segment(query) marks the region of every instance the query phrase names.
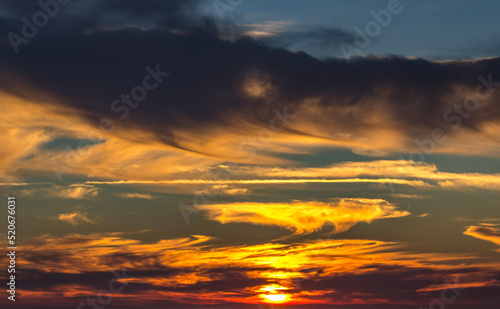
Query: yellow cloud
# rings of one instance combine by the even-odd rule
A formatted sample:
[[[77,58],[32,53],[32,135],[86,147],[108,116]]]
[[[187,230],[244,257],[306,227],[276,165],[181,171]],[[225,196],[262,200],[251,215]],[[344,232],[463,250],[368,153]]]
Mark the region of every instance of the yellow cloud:
[[[284,227],[299,234],[306,233],[310,233],[319,230],[327,224],[331,224],[335,225],[335,232],[338,233],[346,231],[357,223],[364,222],[370,222],[377,219],[400,217],[409,215],[409,212],[396,210],[396,207],[384,200],[378,199],[341,199],[327,203],[310,201],[305,202],[301,201],[296,201],[289,203],[247,203],[215,204],[200,206],[197,208],[207,213],[208,218],[223,223],[248,223],[260,225],[274,225]]]

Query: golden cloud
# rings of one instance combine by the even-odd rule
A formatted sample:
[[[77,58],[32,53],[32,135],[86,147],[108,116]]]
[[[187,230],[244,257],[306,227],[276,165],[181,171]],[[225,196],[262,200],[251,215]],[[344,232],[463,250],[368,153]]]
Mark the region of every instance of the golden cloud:
[[[312,201],[296,201],[288,203],[245,203],[215,204],[198,206],[199,209],[207,213],[208,218],[223,223],[249,223],[259,225],[271,225],[280,226],[293,231],[298,234],[309,233],[320,230],[324,226],[328,224],[334,224],[336,233],[344,232],[356,224],[362,222],[370,222],[377,219],[401,217],[409,215],[409,212],[397,210],[395,206],[384,200],[378,199],[339,199],[327,203]]]

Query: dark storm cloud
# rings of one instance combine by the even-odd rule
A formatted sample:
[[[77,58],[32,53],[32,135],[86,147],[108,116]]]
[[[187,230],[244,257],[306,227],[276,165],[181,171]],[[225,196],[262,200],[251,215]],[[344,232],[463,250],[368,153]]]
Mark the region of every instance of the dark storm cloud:
[[[500,120],[499,92],[492,92],[486,104],[466,117],[459,114],[465,108],[460,104],[479,86],[478,75],[500,81],[500,58],[468,62],[452,61],[439,63],[393,56],[360,58],[348,64],[344,59],[318,60],[306,54],[273,48],[247,37],[231,41],[220,39],[219,27],[231,31],[231,26],[216,24],[212,19],[197,14],[194,1],[97,1],[68,3],[61,14],[28,43],[19,45],[20,52],[15,55],[5,35],[10,31],[19,31],[21,25],[18,18],[23,13],[28,16],[34,8],[25,11],[14,0],[3,3],[9,13],[1,22],[2,41],[0,51],[0,80],[2,89],[22,97],[48,96],[66,105],[75,107],[97,126],[101,118],[110,118],[128,128],[139,128],[155,133],[159,141],[183,148],[178,132],[183,130],[193,133],[193,138],[210,138],[203,133],[236,127],[246,122],[267,127],[272,116],[271,109],[287,106],[289,111],[301,113],[301,121],[319,126],[323,131],[340,130],[345,133],[355,133],[377,127],[370,119],[387,118],[391,129],[412,139],[437,127],[463,126],[476,131],[484,123]],[[170,74],[157,89],[147,93],[147,99],[134,108],[119,102],[120,112],[114,113],[110,107],[111,103],[141,83],[148,66]],[[325,30],[315,33],[291,33],[280,36],[287,43],[305,35],[325,42],[332,30]],[[250,76],[271,89],[262,95],[250,95],[244,90]],[[87,7],[72,20],[72,6]],[[442,116],[455,104],[459,110],[448,113],[448,122]],[[322,112],[310,113],[310,99],[315,99],[314,107]],[[301,133],[312,134],[303,128]],[[484,86],[481,93],[489,93]]]
[[[38,34],[43,37],[74,31],[90,31],[102,27],[115,27],[138,26],[151,27],[191,26],[197,15],[195,8],[199,0],[189,0],[181,1],[177,0],[169,1],[148,0],[142,1],[125,0],[121,1],[115,0],[100,1],[96,0],[58,0],[26,1],[4,0],[1,4],[4,17],[2,27],[19,34],[23,24],[22,17],[26,17],[32,22],[33,15],[46,8],[52,12],[54,20],[50,20]],[[39,2],[45,4],[40,6]]]

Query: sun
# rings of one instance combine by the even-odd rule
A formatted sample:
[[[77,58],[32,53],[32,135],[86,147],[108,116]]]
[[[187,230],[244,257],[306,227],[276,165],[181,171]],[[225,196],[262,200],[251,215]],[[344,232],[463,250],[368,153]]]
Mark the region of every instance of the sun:
[[[290,295],[288,294],[278,293],[283,290],[287,290],[287,288],[276,284],[271,284],[260,288],[260,291],[265,292],[267,293],[263,294],[265,293],[260,294],[260,297],[264,298],[267,302],[276,303],[281,303],[287,301],[287,300]]]
[[[280,303],[286,301],[286,300],[288,297],[288,295],[286,294],[263,294],[262,296],[269,301],[275,303]]]

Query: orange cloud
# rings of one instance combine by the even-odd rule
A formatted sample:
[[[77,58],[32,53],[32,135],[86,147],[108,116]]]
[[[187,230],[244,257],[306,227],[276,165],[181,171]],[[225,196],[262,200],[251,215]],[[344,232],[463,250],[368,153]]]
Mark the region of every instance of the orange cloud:
[[[162,240],[151,243],[144,243],[138,240],[125,238],[123,233],[86,234],[71,234],[61,237],[44,235],[26,242],[24,247],[26,258],[20,261],[24,268],[67,273],[79,273],[96,270],[110,271],[116,268],[117,262],[125,268],[138,270],[154,266],[177,267],[181,268],[190,267],[200,268],[211,267],[225,267],[238,265],[244,267],[263,267],[276,270],[266,274],[277,279],[280,271],[286,277],[301,269],[316,267],[324,268],[328,272],[348,272],[369,271],[365,266],[375,263],[417,267],[461,259],[468,259],[472,257],[446,254],[422,254],[393,251],[402,244],[372,240],[345,239],[317,240],[290,244],[278,243],[269,243],[247,246],[226,246],[220,247],[209,244],[214,238],[201,235]],[[56,261],[51,257],[59,254],[62,258]],[[436,264],[435,267],[441,268],[446,266]],[[337,256],[333,260],[330,255]]]
[[[467,266],[456,262],[475,258],[463,255],[422,253],[400,251],[402,244],[373,240],[351,239],[314,240],[288,244],[282,243],[269,243],[254,245],[214,245],[211,237],[202,235],[162,240],[150,243],[124,237],[124,233],[107,233],[86,235],[72,234],[61,237],[45,235],[26,242],[23,248],[23,259],[18,262],[21,268],[34,280],[44,280],[45,287],[43,292],[26,288],[19,291],[28,297],[42,299],[57,295],[79,300],[83,294],[91,296],[95,289],[79,282],[77,278],[92,278],[97,271],[109,272],[117,269],[117,264],[133,276],[122,281],[145,287],[137,292],[132,288],[128,293],[117,298],[130,297],[139,302],[144,299],[169,300],[187,303],[214,304],[223,302],[262,303],[264,295],[287,294],[287,303],[355,303],[356,296],[352,295],[342,300],[329,298],[324,295],[339,289],[327,290],[315,288],[299,287],[300,282],[314,283],[323,280],[341,280],[342,276],[367,276],[375,273],[380,276],[380,270],[389,269],[390,274],[397,273],[396,268],[400,269],[402,277],[413,268],[423,278],[423,270],[427,270],[431,280],[433,272],[459,273],[472,272],[474,276],[465,277],[461,282],[491,282],[491,276],[471,263]],[[95,279],[102,285],[102,280],[111,279],[111,273]],[[500,265],[488,264],[488,271],[500,270]],[[236,280],[240,286],[231,287],[231,280]],[[378,302],[370,296],[366,303]],[[191,297],[193,288],[197,291],[196,298]],[[50,274],[50,281],[44,279],[44,274]],[[65,279],[62,283],[55,280],[60,276]],[[73,275],[76,282],[67,282]],[[434,287],[423,285],[421,289]]]
[[[364,294],[362,286],[366,284],[381,284],[368,278],[398,277],[402,284],[407,284],[409,278],[416,290],[408,291],[416,299],[426,292],[438,291],[449,286],[440,284],[445,278],[459,278],[457,288],[497,287],[499,283],[494,277],[496,272],[500,271],[500,264],[474,264],[474,256],[407,252],[400,243],[361,239],[340,239],[303,241],[295,243],[267,243],[256,245],[216,245],[210,236],[195,236],[161,240],[154,242],[145,242],[125,237],[124,232],[86,235],[74,234],[58,237],[46,235],[27,241],[23,247],[23,259],[18,262],[25,275],[35,282],[45,282],[43,291],[26,287],[20,288],[25,303],[44,300],[48,302],[63,296],[65,302],[80,302],[83,297],[95,297],[96,288],[88,283],[95,279],[97,289],[113,277],[109,271],[116,270],[118,264],[134,277],[119,281],[134,284],[126,287],[127,293],[113,295],[116,305],[122,305],[122,301],[132,303],[171,301],[188,304],[217,304],[227,302],[250,303],[277,303],[283,300],[286,304],[354,304],[364,295],[363,302],[367,304],[382,303],[402,304],[399,300],[387,298],[382,301],[383,295]],[[341,286],[353,280],[357,292],[352,294],[342,292]],[[337,282],[334,288],[326,289],[330,281]],[[104,272],[93,279],[97,270]],[[197,291],[193,298],[193,290]]]
[[[384,134],[372,129],[370,134],[377,135],[354,139],[352,133],[340,133],[324,138],[314,134],[314,126],[301,120],[314,112],[315,99],[311,97],[306,105],[307,113],[293,119],[287,124],[299,132],[311,130],[312,134],[294,134],[286,130],[279,132],[270,130],[268,125],[263,127],[239,118],[230,121],[236,127],[228,135],[227,131],[214,128],[193,138],[194,132],[183,130],[174,133],[185,149],[175,147],[163,142],[153,133],[130,125],[125,128],[125,124],[115,119],[115,131],[102,131],[73,109],[59,104],[50,98],[27,100],[0,92],[0,99],[6,103],[0,119],[0,141],[5,146],[0,151],[0,176],[4,182],[13,184],[22,175],[45,173],[57,180],[56,171],[68,175],[80,175],[113,179],[136,181],[188,180],[192,182],[201,181],[209,169],[225,161],[258,164],[284,164],[286,160],[278,158],[277,153],[308,153],[309,149],[320,146],[348,147],[360,151],[383,151],[390,148],[405,148],[398,133],[384,126],[386,120],[382,115],[366,113],[366,121],[380,124],[377,130],[383,130]],[[500,189],[500,174],[448,173],[438,171],[434,165],[415,163],[411,161],[396,161],[380,160],[371,162],[347,162],[324,168],[256,168],[251,173],[254,179],[235,179],[231,182],[214,184],[230,184],[239,182],[245,184],[272,183],[314,183],[318,182],[333,183],[349,182],[370,183],[390,183],[429,188],[431,182],[441,187],[450,189],[468,187],[495,190]],[[44,144],[61,138],[80,140],[83,146],[77,149],[66,148],[44,149]],[[257,93],[269,91],[266,81],[250,75],[250,92]],[[492,137],[498,128],[492,124],[483,124]],[[260,134],[264,128],[271,136],[265,140]],[[371,150],[364,149],[367,140],[373,141]],[[233,194],[244,193],[233,189]]]
[[[5,103],[0,118],[0,141],[4,146],[0,151],[0,179],[14,183],[22,170],[24,175],[31,173],[46,173],[53,181],[57,180],[56,171],[62,172],[63,176],[74,175],[82,175],[93,177],[123,178],[124,174],[128,178],[140,179],[147,175],[151,178],[165,177],[170,174],[192,170],[219,162],[212,158],[166,145],[160,141],[151,133],[130,127],[125,130],[119,128],[119,122],[115,119],[116,129],[111,132],[102,130],[90,123],[83,115],[48,98],[27,100],[0,92],[0,99]],[[79,140],[82,146],[78,149],[70,147],[49,149],[43,149],[44,144],[61,138]]]
[[[466,235],[470,236],[487,241],[500,245],[500,229],[489,226],[469,226],[465,232],[463,233]]]
[[[242,170],[241,174],[249,177],[258,175],[260,177],[278,177],[286,179],[306,178],[317,179],[333,178],[338,179],[344,178],[351,179],[357,179],[362,176],[371,178],[373,182],[402,184],[420,187],[430,187],[434,183],[443,188],[453,189],[466,187],[490,190],[500,190],[500,174],[462,173],[452,173],[439,171],[435,165],[427,163],[418,163],[413,161],[397,160],[378,160],[369,162],[345,162],[332,165],[328,167],[316,168],[290,168],[274,167],[270,168],[258,167],[250,169]],[[370,177],[384,177],[383,179],[377,178],[373,179]],[[413,180],[411,179],[419,179],[420,181]]]

